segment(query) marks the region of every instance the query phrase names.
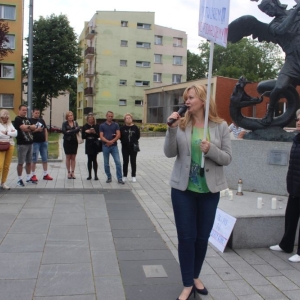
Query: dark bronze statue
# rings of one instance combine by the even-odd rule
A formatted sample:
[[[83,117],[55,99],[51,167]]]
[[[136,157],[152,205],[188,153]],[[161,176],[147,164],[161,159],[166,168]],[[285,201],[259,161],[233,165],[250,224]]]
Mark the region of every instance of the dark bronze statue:
[[[270,103],[266,114],[263,119],[249,119],[239,116],[239,120],[235,120],[235,115],[240,115],[233,111],[233,104],[240,101],[234,99],[236,92],[235,90],[232,96],[230,112],[231,110],[233,120],[240,126],[252,130],[265,128],[271,126],[275,126],[284,127],[292,120],[299,105],[299,96],[296,91],[295,87],[300,84],[300,13],[300,3],[290,10],[286,10],[287,5],[281,4],[279,0],[262,0],[258,6],[261,11],[274,18],[269,24],[258,21],[255,17],[248,15],[240,17],[229,24],[228,41],[235,43],[244,37],[252,35],[253,39],[257,38],[260,41],[272,42],[280,45],[286,55],[285,62],[279,73],[277,80],[268,80],[259,83],[258,92],[270,97]],[[273,119],[276,103],[283,97],[287,98],[287,111],[282,115]],[[250,103],[257,104],[252,101],[248,100],[242,104],[245,105]],[[240,87],[246,83],[240,80],[238,84]],[[239,122],[240,119],[244,122]]]

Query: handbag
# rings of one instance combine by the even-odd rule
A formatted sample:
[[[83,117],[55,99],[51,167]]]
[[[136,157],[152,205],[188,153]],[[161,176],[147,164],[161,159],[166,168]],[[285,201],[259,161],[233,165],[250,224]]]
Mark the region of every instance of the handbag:
[[[138,142],[137,142],[133,144],[133,148],[134,152],[139,152],[140,151],[139,144]]]
[[[102,152],[102,141],[98,139],[97,138],[94,142],[95,148],[97,152],[98,153]]]
[[[10,146],[10,142],[4,141],[0,141],[0,151],[5,151],[9,150]]]
[[[78,144],[82,144],[83,143],[82,134],[81,136],[81,131],[79,131],[76,135],[78,143]]]

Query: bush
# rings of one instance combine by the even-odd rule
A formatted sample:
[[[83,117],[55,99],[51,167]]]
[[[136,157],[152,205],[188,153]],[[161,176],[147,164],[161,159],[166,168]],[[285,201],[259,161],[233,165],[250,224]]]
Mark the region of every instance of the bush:
[[[155,132],[166,132],[167,130],[167,125],[165,124],[159,124],[155,126],[153,130]]]

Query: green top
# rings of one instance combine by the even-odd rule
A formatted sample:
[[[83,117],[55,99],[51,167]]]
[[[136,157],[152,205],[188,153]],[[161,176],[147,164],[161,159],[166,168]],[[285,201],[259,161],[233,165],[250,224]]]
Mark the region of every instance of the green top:
[[[205,176],[201,177],[200,174],[201,163],[202,157],[202,152],[200,148],[200,144],[202,141],[204,134],[204,128],[201,128],[193,127],[192,131],[191,142],[191,165],[189,177],[189,181],[187,189],[194,192],[201,193],[205,193],[209,192],[206,181]],[[207,139],[209,142],[210,138],[209,131],[207,131]]]

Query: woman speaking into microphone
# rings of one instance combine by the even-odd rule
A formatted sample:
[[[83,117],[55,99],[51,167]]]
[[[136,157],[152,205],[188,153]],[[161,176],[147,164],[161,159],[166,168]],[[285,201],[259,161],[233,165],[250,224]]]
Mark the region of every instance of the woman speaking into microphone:
[[[184,288],[177,300],[186,300],[196,292],[203,295],[209,294],[199,277],[206,253],[210,234],[213,224],[220,195],[220,191],[227,188],[227,183],[222,168],[231,162],[231,144],[228,125],[225,121],[218,117],[215,102],[210,99],[206,140],[203,139],[204,129],[207,91],[204,85],[193,85],[184,90],[183,97],[188,110],[181,119],[178,112],[173,112],[167,120],[175,119],[176,121],[169,126],[166,135],[164,147],[164,152],[167,157],[176,157],[170,181],[172,202],[178,238],[178,250],[181,273]],[[204,176],[200,176],[202,152],[205,158]]]

